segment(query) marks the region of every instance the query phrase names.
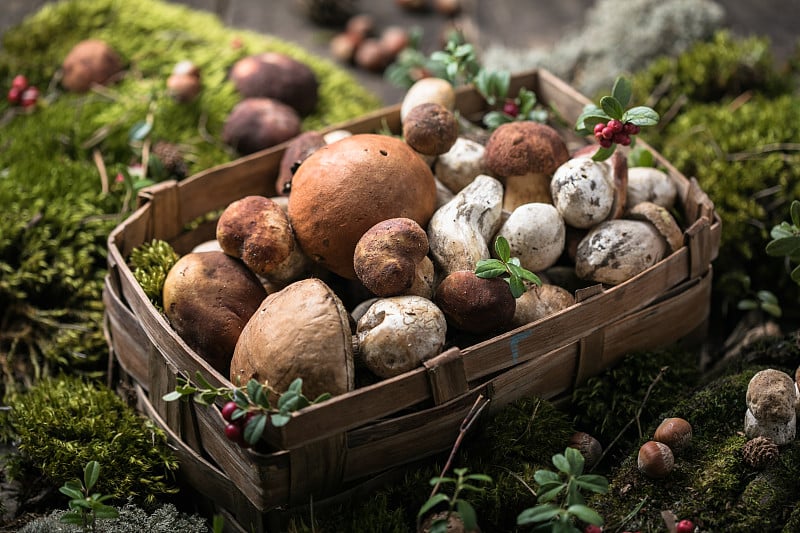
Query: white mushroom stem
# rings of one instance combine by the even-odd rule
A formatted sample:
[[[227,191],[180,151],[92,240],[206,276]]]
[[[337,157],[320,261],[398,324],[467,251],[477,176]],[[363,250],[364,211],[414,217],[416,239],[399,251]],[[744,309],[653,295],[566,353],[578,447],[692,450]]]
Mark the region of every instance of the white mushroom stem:
[[[787,444],[794,440],[796,435],[796,414],[792,411],[791,416],[788,420],[779,420],[757,419],[751,410],[748,408],[745,415],[744,427],[745,435],[751,439],[760,436],[766,437],[771,439],[778,445],[782,445]]]

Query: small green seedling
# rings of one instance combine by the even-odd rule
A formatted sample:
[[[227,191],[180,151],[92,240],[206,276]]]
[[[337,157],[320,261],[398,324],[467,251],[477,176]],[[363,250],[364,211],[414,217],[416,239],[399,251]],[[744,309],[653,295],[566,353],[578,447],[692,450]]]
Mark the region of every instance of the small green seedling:
[[[83,481],[77,479],[67,482],[58,490],[70,498],[69,505],[70,511],[64,514],[59,521],[63,523],[81,526],[84,532],[95,531],[97,519],[111,519],[119,516],[117,509],[104,503],[113,496],[91,492],[99,478],[100,467],[98,461],[90,461],[85,467]]]
[[[800,201],[794,200],[790,206],[790,222],[785,221],[773,227],[770,233],[772,239],[766,246],[766,253],[771,256],[781,257],[785,257],[788,265],[800,263]],[[800,266],[795,266],[791,271],[790,277],[795,283],[800,284]]]
[[[447,503],[447,515],[433,520],[429,529],[429,533],[446,533],[448,529],[449,518],[451,513],[458,513],[463,523],[465,531],[474,531],[477,527],[477,515],[473,506],[466,500],[459,496],[465,491],[482,492],[486,489],[476,486],[473,482],[493,483],[492,478],[484,474],[467,474],[468,468],[457,468],[453,470],[457,477],[435,477],[430,479],[430,484],[437,487],[444,484],[450,484],[454,485],[453,495],[449,495],[439,492],[434,492],[431,496],[421,507],[417,516],[418,522],[436,506],[443,503]]]
[[[477,262],[475,272],[476,276],[483,278],[487,278],[503,277],[509,284],[512,293],[515,298],[519,298],[526,290],[525,281],[531,282],[537,285],[541,286],[542,282],[537,275],[521,267],[519,259],[510,255],[510,247],[508,242],[503,236],[497,236],[494,246],[497,258],[481,260]]]
[[[582,491],[604,494],[608,491],[608,480],[601,475],[583,474],[585,460],[581,453],[573,448],[566,448],[565,453],[553,455],[552,461],[558,472],[543,469],[535,472],[534,477],[537,488],[537,505],[522,511],[517,518],[517,525],[538,524],[536,531],[549,531],[561,533],[582,533],[577,526],[578,521],[588,524],[602,526],[603,518],[595,511],[586,505]]]

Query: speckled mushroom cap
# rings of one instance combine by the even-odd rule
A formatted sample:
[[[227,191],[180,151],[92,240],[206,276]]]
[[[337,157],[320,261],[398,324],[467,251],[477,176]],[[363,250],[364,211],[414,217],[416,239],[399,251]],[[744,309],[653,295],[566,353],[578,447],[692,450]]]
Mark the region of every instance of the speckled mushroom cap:
[[[531,173],[551,174],[562,164],[570,158],[568,148],[559,133],[550,126],[532,121],[517,121],[501,125],[493,132],[486,144],[485,157],[485,166],[494,177],[516,176]]]
[[[759,421],[788,421],[795,413],[794,409],[795,391],[794,382],[790,376],[784,372],[774,369],[765,369],[755,374],[749,383],[746,394],[747,407]]]
[[[268,296],[246,324],[237,342],[231,363],[230,375],[232,383],[246,384],[251,378],[262,382],[266,381],[276,390],[283,393],[297,377],[303,379],[303,394],[312,399],[326,392],[334,396],[354,389],[352,337],[348,315],[337,295],[323,282],[316,278],[308,278],[291,284],[282,290]]]

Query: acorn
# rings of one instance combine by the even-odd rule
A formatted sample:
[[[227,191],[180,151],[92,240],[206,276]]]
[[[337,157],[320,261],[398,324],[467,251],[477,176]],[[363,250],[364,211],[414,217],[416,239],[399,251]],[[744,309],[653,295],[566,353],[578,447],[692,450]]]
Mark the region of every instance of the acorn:
[[[656,479],[666,477],[671,471],[674,465],[674,457],[672,451],[669,446],[661,442],[655,441],[648,441],[640,447],[637,460],[637,464],[639,471],[651,478]]]
[[[679,452],[686,448],[691,443],[692,437],[692,427],[690,423],[683,418],[675,417],[670,418],[665,418],[657,428],[654,433],[653,440],[666,444],[675,453]]]

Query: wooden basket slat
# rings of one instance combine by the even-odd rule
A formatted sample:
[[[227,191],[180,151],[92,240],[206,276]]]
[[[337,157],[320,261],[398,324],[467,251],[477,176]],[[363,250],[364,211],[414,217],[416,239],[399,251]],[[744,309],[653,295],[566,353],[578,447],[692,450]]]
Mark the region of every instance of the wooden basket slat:
[[[232,385],[193,352],[149,302],[124,261],[134,248],[157,237],[169,241],[181,255],[215,235],[213,215],[235,200],[250,194],[274,196],[274,183],[285,144],[200,173],[180,182],[165,182],[143,190],[137,199],[141,206],[109,235],[109,275],[106,281],[107,326],[112,352],[122,371],[136,381],[140,404],[183,448],[194,482],[207,484],[209,497],[228,491],[221,505],[259,533],[264,529],[260,514],[276,507],[306,502],[308,495],[328,496],[338,488],[451,447],[458,426],[479,393],[492,397],[488,411],[494,411],[526,394],[550,399],[568,393],[577,384],[613,364],[626,352],[668,343],[702,326],[707,317],[710,294],[711,262],[717,255],[722,226],[712,203],[694,179],[688,180],[656,151],[652,151],[677,187],[685,222],[684,247],[628,282],[606,289],[597,285],[575,293],[578,302],[567,310],[483,342],[441,354],[413,371],[342,395],[294,414],[291,423],[281,428],[268,427],[264,438],[277,451],[263,454],[240,450],[225,439],[219,410],[185,402],[163,402],[160,396],[174,388],[178,374],[190,377],[200,371],[215,387]],[[569,124],[590,100],[551,74],[542,70],[512,77],[511,92],[525,86]],[[346,129],[354,133],[400,131],[399,104],[323,130]],[[462,87],[456,91],[457,108],[463,116],[477,116],[486,106],[475,90]]]

